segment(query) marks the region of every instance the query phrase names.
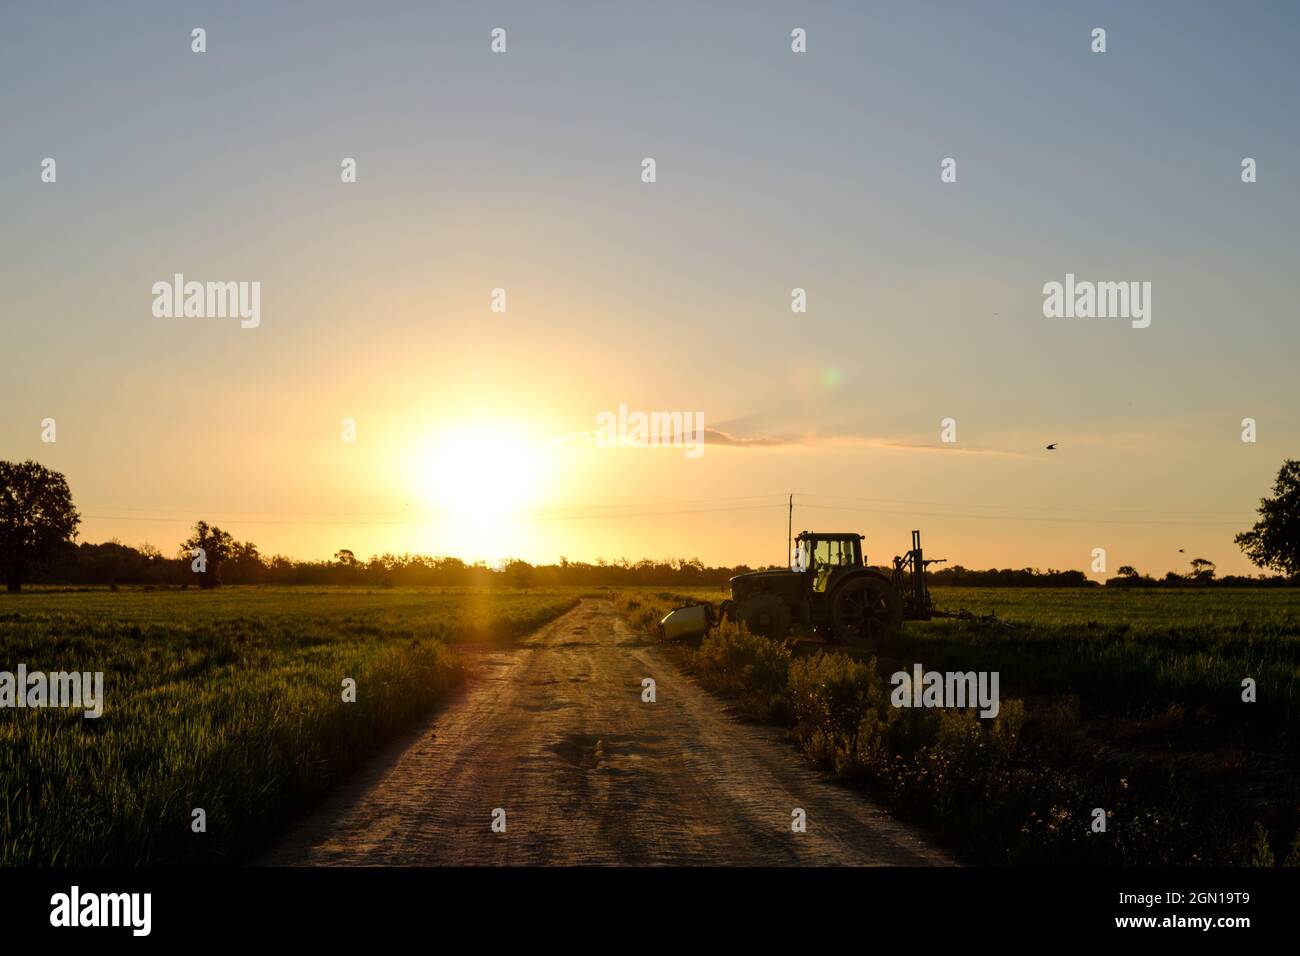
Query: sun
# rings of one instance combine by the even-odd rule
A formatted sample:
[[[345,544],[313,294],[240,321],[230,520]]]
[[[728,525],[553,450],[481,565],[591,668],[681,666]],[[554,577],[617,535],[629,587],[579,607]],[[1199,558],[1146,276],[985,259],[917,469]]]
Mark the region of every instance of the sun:
[[[428,437],[417,457],[414,477],[419,498],[436,513],[434,532],[438,536],[437,549],[442,553],[477,559],[494,559],[518,553],[521,512],[542,498],[550,466],[545,443],[534,438],[524,426],[507,423],[476,423],[446,428]]]

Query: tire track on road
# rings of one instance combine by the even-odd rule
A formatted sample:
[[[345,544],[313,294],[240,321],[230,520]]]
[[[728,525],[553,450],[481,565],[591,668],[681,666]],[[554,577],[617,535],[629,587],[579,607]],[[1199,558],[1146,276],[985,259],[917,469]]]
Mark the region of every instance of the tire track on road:
[[[651,865],[951,865],[951,858],[861,794],[824,780],[776,730],[731,718],[723,703],[680,672],[665,649],[633,632],[609,602],[584,599],[581,605],[517,644],[460,646],[475,662],[476,675],[467,687],[402,741],[382,753],[322,806],[290,829],[281,844],[260,862],[281,865]],[[798,806],[807,812],[807,833],[791,832],[791,811]],[[490,824],[495,807],[506,810],[506,833],[493,833]],[[642,679],[656,680],[656,703],[642,702]]]

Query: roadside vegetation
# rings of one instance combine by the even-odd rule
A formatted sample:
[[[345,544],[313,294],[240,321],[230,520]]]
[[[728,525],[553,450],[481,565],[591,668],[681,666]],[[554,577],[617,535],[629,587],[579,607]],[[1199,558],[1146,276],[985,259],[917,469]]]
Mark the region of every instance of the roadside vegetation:
[[[0,667],[13,672],[21,662],[31,671],[103,671],[105,706],[99,719],[84,718],[81,711],[49,708],[0,710],[0,864],[4,866],[192,864],[238,862],[266,847],[286,822],[308,808],[366,758],[432,708],[467,673],[456,642],[505,640],[526,634],[578,603],[574,592],[521,592],[226,588],[212,592],[33,592],[0,600]],[[356,680],[356,703],[343,702],[343,679]],[[206,833],[192,832],[195,808],[206,812]]]
[[[802,634],[779,644],[725,623],[696,645],[677,645],[681,661],[703,684],[733,699],[752,719],[784,725],[815,764],[882,797],[898,814],[930,828],[969,861],[991,863],[1300,865],[1300,591],[982,590],[935,589],[936,605],[968,611],[962,618],[907,624],[902,635],[870,653]],[[974,710],[895,708],[890,702],[889,675],[919,662],[929,671],[999,671],[1001,708],[997,718],[981,719]],[[718,599],[716,592],[613,592],[616,602],[634,626],[656,637],[659,618],[683,602]],[[1257,703],[1242,702],[1242,681],[1249,676],[1257,682]],[[1106,833],[1093,832],[1094,807],[1106,810]]]

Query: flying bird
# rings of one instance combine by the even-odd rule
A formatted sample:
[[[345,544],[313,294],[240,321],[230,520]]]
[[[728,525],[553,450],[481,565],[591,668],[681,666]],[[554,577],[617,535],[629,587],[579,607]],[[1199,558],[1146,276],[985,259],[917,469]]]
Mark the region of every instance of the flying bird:
[[[1054,442],[1045,446],[1047,450],[1056,450],[1058,443]]]

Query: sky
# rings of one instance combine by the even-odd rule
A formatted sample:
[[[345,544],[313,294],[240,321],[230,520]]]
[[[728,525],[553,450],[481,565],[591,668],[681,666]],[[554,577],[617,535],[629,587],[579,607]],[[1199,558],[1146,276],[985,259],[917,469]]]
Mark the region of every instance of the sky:
[[[6,4],[0,10],[0,459],[34,459],[66,475],[83,518],[80,540],[153,544],[172,554],[199,517],[273,552],[303,558],[409,552],[534,561],[697,557],[710,564],[785,562],[788,494],[795,494],[794,529],[861,531],[870,561],[888,562],[920,528],[929,554],[969,566],[1167,570],[1204,556],[1226,573],[1252,570],[1231,539],[1250,525],[1283,460],[1300,452],[1296,251],[1300,8],[1288,3],[656,3],[240,3]],[[1151,320],[1044,317],[1044,285],[1079,280],[1151,282]],[[260,282],[260,321],[154,315],[154,283],[186,280]],[[705,452],[600,440],[597,422],[620,408],[703,416]],[[1257,182],[1242,183],[1242,158],[1256,160]],[[206,29],[206,53],[191,51],[193,28]],[[956,182],[941,182],[943,159],[956,159]],[[791,51],[793,29],[806,30],[806,53]],[[343,159],[356,160],[356,183],[341,181]],[[1106,52],[1091,52],[1095,27],[1106,29]],[[805,289],[807,312],[792,312],[793,289]],[[506,30],[506,52],[491,51],[493,29]],[[56,182],[42,182],[43,159],[56,160]],[[1245,417],[1256,420],[1256,442],[1241,441]]]

